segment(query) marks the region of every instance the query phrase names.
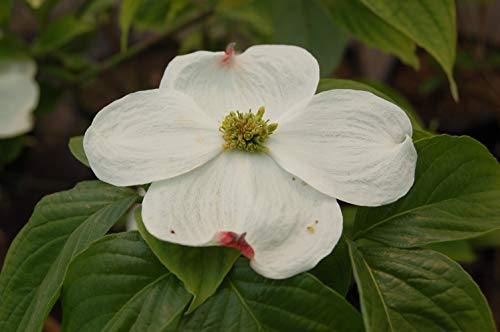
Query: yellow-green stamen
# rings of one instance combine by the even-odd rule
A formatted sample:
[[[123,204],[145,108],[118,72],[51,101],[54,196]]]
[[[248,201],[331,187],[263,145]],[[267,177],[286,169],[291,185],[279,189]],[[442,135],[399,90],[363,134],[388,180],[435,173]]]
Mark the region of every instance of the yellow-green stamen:
[[[225,150],[235,149],[235,148],[251,152],[266,152],[269,150],[263,144],[267,139],[276,129],[278,125],[277,123],[268,124],[269,120],[263,120],[262,118],[265,112],[265,108],[261,106],[255,115],[250,109],[248,113],[242,113],[238,111],[229,113],[224,119],[218,131],[222,132],[225,143],[223,146]]]

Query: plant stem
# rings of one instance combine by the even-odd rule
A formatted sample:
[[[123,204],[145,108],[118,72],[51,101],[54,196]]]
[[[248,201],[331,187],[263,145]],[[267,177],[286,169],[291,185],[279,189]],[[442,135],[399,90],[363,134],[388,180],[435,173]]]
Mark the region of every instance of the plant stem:
[[[133,45],[125,52],[121,52],[113,55],[81,75],[78,79],[76,83],[83,84],[94,78],[104,71],[113,67],[134,56],[147,50],[159,42],[178,33],[184,29],[203,21],[204,19],[213,14],[214,10],[215,9],[211,8],[195,15],[183,21],[175,26],[165,30],[157,35],[141,43]]]

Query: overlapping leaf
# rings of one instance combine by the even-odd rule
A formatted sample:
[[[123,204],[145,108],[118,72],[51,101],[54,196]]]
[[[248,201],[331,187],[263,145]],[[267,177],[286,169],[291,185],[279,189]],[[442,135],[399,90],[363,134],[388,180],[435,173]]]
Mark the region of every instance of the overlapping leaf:
[[[83,136],[75,136],[77,137],[72,137],[69,142],[68,146],[73,156],[79,161],[86,166],[89,167],[89,163],[84,150],[83,145]]]
[[[273,37],[274,43],[280,43],[296,45],[308,49],[318,60],[320,67],[322,76],[329,76],[332,70],[339,65],[347,44],[347,35],[339,28],[335,24],[330,14],[320,2],[315,0],[276,0],[272,1],[265,1],[270,14],[269,18],[272,22],[274,32]]]
[[[199,332],[216,331],[335,331],[355,332],[363,330],[361,318],[358,312],[339,294],[326,287],[318,280],[307,272],[292,278],[284,280],[274,280],[266,279],[258,275],[250,268],[245,260],[241,259],[236,264],[217,293],[190,315],[186,316],[179,322],[173,321],[166,331],[195,331]]]
[[[453,67],[455,62],[456,48],[456,23],[455,4],[453,0],[411,0],[405,1],[383,0],[361,0],[363,4],[384,20],[402,32],[430,53],[438,62],[442,66],[448,77],[451,91],[455,99],[459,98],[456,85],[453,76]]]
[[[79,183],[74,189],[45,197],[37,205],[30,220],[13,242],[7,255],[0,277],[0,331],[40,331],[51,308],[57,299],[66,272],[71,259],[95,240],[103,236],[133,204],[138,197],[131,189],[114,187],[97,181]]]
[[[187,290],[195,296],[187,312],[191,312],[204,302],[207,298],[214,294],[237,259],[240,255],[239,251],[235,249],[224,247],[191,247],[183,246],[159,240],[147,232],[142,221],[141,214],[141,209],[137,209],[136,214],[136,219],[139,230],[142,235],[155,254],[164,265],[183,282]]]
[[[438,331],[495,331],[494,323],[487,303],[479,288],[465,271],[456,263],[442,254],[429,250],[407,250],[392,248],[358,248],[350,241],[349,246],[355,276],[358,286],[366,332],[377,331],[405,331],[409,332]]]
[[[348,248],[344,236],[339,241],[331,254],[326,257],[313,269],[310,272],[324,283],[345,297],[351,284],[352,271]]]
[[[370,46],[375,47],[384,51],[395,55],[400,58],[403,62],[417,69],[420,64],[415,53],[416,49],[415,43],[407,36],[375,14],[369,9],[359,0],[322,0],[329,7],[336,23],[348,31],[358,39]]]
[[[420,140],[416,144],[418,155],[415,183],[409,193],[395,203],[377,208],[360,208],[357,213],[354,228],[354,238],[363,237],[397,247],[415,247],[432,243],[449,241],[474,237],[495,229],[500,228],[500,165],[482,144],[469,137],[456,137],[443,135]]]
[[[110,235],[93,244],[75,259],[69,267],[63,290],[63,331],[141,331],[160,331],[174,319],[183,312],[191,298],[189,294],[182,286],[181,282],[162,265],[151,251],[138,232],[132,232]]]

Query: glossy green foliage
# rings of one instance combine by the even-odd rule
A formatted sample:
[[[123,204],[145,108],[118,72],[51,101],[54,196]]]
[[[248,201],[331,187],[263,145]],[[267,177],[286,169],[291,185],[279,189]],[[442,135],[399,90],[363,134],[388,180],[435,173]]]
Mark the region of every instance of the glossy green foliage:
[[[84,150],[83,145],[83,136],[75,136],[77,137],[72,137],[69,142],[68,146],[72,155],[79,161],[86,166],[89,167],[89,163]]]
[[[474,331],[495,331],[495,326],[487,303],[479,288],[465,271],[456,263],[447,257],[432,250],[407,250],[392,248],[358,248],[350,241],[349,246],[355,276],[358,287],[366,332],[391,331],[423,332]]]
[[[376,208],[360,208],[357,213],[354,228],[354,238],[362,237],[397,247],[414,247],[437,242],[443,242],[474,237],[500,227],[500,165],[483,145],[469,137],[456,137],[443,135],[419,140],[416,144],[418,155],[415,183],[407,195],[392,204]]]
[[[217,293],[193,313],[185,317],[179,322],[173,322],[166,331],[195,331],[199,332],[240,331],[335,331],[355,332],[363,330],[361,318],[359,314],[342,296],[328,288],[307,272],[285,280],[272,280],[264,278],[258,275],[250,268],[245,260],[241,259],[236,264]]]
[[[126,188],[118,188],[97,181],[81,182],[71,190],[47,196],[38,203],[30,220],[13,242],[6,257],[0,278],[0,332],[17,331],[37,331],[41,329],[50,310],[58,297],[61,286],[71,259],[91,243],[105,234],[132,205],[137,199],[135,192]]]
[[[319,262],[317,266],[313,269],[310,272],[328,286],[340,294],[345,296],[347,293],[351,284],[352,269],[345,237],[342,237],[334,249],[332,253]]]
[[[419,67],[419,61],[415,53],[416,49],[415,43],[407,36],[374,13],[359,0],[322,0],[329,7],[335,21],[340,26],[350,33],[356,38],[370,46],[378,48],[384,51],[395,55],[400,58],[403,62],[415,68]]]
[[[313,0],[275,0],[265,2],[269,5],[266,6],[273,29],[273,43],[279,43],[296,45],[308,49],[317,59],[319,63],[322,76],[329,76],[334,68],[339,65],[348,41],[347,35],[335,24],[329,12],[319,1]]]
[[[148,331],[160,331],[186,307],[192,297],[182,286],[181,282],[161,264],[137,231],[106,236],[92,245],[84,252],[75,258],[68,270],[67,277],[64,284],[62,301],[63,307],[63,331],[135,331],[139,332]]]
[[[453,76],[453,67],[455,62],[456,50],[456,25],[455,2],[452,0],[409,0],[405,1],[383,0],[361,0],[364,4],[380,17],[406,35],[419,45],[429,52],[438,62],[441,65],[448,77],[452,94],[455,99],[458,99],[458,92]]]
[[[214,294],[237,259],[240,255],[239,251],[235,249],[224,247],[187,247],[159,240],[150,234],[146,229],[142,221],[140,208],[135,213],[137,223],[139,230],[151,249],[163,264],[184,283],[186,289],[195,296],[188,311],[191,312],[204,302],[207,298]]]

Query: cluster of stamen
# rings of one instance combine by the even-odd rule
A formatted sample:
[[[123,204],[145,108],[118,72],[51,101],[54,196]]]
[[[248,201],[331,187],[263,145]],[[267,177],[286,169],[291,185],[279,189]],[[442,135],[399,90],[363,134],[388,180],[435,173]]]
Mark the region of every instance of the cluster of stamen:
[[[277,123],[269,123],[269,120],[263,120],[262,118],[265,112],[265,108],[261,106],[255,115],[250,109],[248,113],[242,113],[238,111],[232,112],[224,118],[219,130],[223,135],[225,142],[223,146],[225,150],[235,149],[235,148],[251,152],[266,152],[269,150],[263,144],[267,139],[276,129],[278,125]]]

